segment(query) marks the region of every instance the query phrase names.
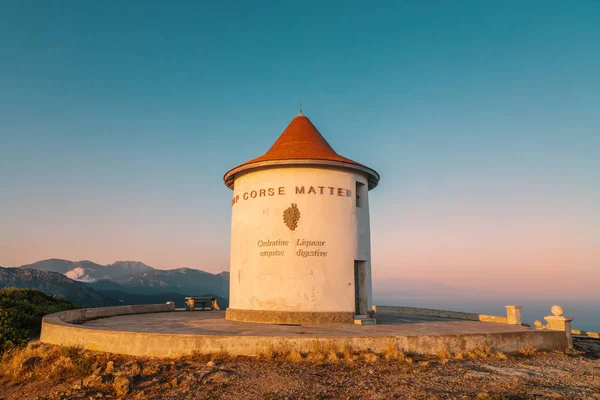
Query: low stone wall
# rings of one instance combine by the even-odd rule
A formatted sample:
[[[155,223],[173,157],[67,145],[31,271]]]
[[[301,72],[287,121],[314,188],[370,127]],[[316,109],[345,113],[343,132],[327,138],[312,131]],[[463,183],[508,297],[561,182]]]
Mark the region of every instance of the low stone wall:
[[[471,313],[451,311],[431,309],[410,307],[388,306],[383,306],[375,305],[371,308],[377,313],[397,313],[407,315],[418,315],[443,318],[476,321],[489,322],[507,324],[508,322],[507,317],[482,314]]]
[[[86,329],[82,326],[72,325],[67,327],[54,325],[46,321],[43,329],[42,342],[66,346],[78,346],[90,350],[137,356],[162,357],[177,357],[196,353],[207,354],[224,352],[233,355],[256,356],[264,352],[279,348],[293,348],[305,353],[312,350],[316,342],[333,344],[339,348],[349,347],[357,351],[370,351],[378,353],[384,352],[391,342],[403,351],[434,355],[439,353],[443,349],[453,353],[467,352],[488,345],[496,351],[507,352],[515,352],[532,345],[539,350],[552,351],[566,348],[566,338],[563,333],[550,331],[534,331],[498,333],[489,334],[396,336],[390,337],[378,336],[330,337],[258,336],[170,334]]]
[[[341,348],[346,346],[358,351],[382,352],[393,342],[401,351],[435,355],[444,350],[454,353],[467,352],[486,345],[492,347],[495,351],[514,352],[529,346],[548,351],[567,348],[567,340],[564,332],[556,331],[527,329],[509,332],[456,334],[443,335],[437,334],[400,336],[367,336],[363,335],[333,336],[256,336],[240,334],[223,334],[219,335],[162,333],[124,331],[96,328],[75,324],[85,320],[122,315],[166,312],[174,310],[174,304],[114,307],[92,309],[74,310],[48,315],[43,318],[40,341],[51,344],[67,346],[80,346],[84,349],[136,356],[165,357],[175,357],[197,353],[206,354],[224,352],[233,355],[255,356],[272,349],[292,347],[302,352],[309,352],[316,342],[333,344]],[[448,316],[452,318],[462,314],[465,318],[470,314],[449,312]]]
[[[600,333],[596,332],[591,332],[582,330],[572,329],[572,334],[584,337],[588,337],[598,339],[600,339]]]
[[[121,315],[140,314],[162,312],[175,311],[175,303],[168,303],[166,304],[142,305],[132,305],[112,307],[104,307],[80,309],[66,311],[61,313],[53,314],[44,317],[44,319],[51,318],[54,316],[58,316],[59,320],[66,323],[77,323],[99,318],[103,318],[117,316]]]

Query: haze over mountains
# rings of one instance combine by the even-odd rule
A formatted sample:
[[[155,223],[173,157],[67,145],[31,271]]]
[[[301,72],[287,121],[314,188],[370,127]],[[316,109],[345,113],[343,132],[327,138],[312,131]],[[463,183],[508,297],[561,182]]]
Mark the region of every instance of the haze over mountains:
[[[105,266],[89,261],[73,261],[58,259],[48,259],[14,268],[0,268],[0,287],[11,287],[32,288],[63,297],[82,307],[101,306],[120,304],[138,304],[159,303],[167,301],[175,301],[178,306],[183,306],[185,296],[193,295],[197,296],[210,295],[221,297],[219,305],[226,306],[229,293],[229,272],[213,274],[204,271],[185,268],[169,270],[159,270],[137,261],[119,261]]]

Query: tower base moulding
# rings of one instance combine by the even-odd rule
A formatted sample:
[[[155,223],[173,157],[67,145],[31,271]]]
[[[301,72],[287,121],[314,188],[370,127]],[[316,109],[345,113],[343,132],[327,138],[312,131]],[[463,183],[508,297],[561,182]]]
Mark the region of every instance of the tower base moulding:
[[[350,312],[302,312],[280,311],[254,310],[248,310],[227,308],[225,319],[233,321],[261,323],[276,324],[354,324],[354,313]]]

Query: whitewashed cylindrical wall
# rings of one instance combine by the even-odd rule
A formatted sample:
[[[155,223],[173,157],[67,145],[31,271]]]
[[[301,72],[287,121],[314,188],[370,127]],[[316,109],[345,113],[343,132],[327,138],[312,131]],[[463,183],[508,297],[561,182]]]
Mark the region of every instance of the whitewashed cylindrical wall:
[[[366,286],[369,310],[371,299],[370,229],[366,175],[355,171],[322,167],[282,167],[256,169],[236,175],[232,199],[230,308],[227,313],[227,319],[261,322],[351,322],[355,311],[355,260],[363,261],[366,269]],[[360,200],[356,199],[358,181]],[[284,214],[289,208],[287,223]]]

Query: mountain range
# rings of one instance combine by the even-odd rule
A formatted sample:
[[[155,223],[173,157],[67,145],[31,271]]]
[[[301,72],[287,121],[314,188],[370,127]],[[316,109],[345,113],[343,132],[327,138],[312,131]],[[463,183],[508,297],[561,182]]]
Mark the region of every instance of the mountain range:
[[[118,305],[118,301],[95,290],[80,282],[74,281],[59,273],[25,268],[6,268],[0,267],[0,288],[9,287],[36,289],[46,293],[55,295],[66,299],[81,307],[92,307]]]
[[[133,275],[155,270],[155,269],[141,262],[129,261],[119,261],[105,266],[86,260],[77,262],[59,259],[48,259],[21,266],[18,268],[27,268],[61,273],[71,279],[83,282],[93,282],[104,279],[110,280],[114,280]]]
[[[228,306],[229,284],[229,272],[214,274],[199,270],[184,268],[168,270],[159,270],[137,261],[119,261],[104,266],[90,261],[73,261],[58,259],[49,259],[13,268],[3,268],[0,272],[0,287],[17,287],[38,289],[44,292],[63,297],[82,307],[101,306],[120,304],[138,304],[161,303],[167,301],[175,301],[178,306],[184,306],[184,296],[220,296],[219,304],[223,307]]]

